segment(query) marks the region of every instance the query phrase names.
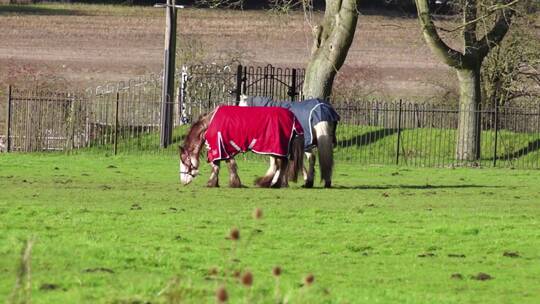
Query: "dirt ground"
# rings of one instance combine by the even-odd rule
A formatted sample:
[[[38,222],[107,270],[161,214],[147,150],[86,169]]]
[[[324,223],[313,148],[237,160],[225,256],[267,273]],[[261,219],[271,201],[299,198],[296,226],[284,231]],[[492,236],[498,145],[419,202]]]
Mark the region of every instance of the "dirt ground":
[[[34,79],[56,85],[90,87],[113,81],[125,80],[160,70],[162,66],[164,27],[163,10],[151,8],[131,7],[48,5],[32,9],[16,10],[0,6],[0,95],[4,95],[6,84],[20,85]],[[352,87],[362,95],[384,98],[439,99],[449,92],[455,94],[455,74],[434,57],[424,43],[416,19],[396,16],[383,16],[367,12],[360,17],[354,41],[336,85]],[[179,15],[179,31],[180,59],[187,61],[222,62],[237,60],[247,64],[304,67],[309,58],[311,43],[310,24],[314,24],[321,15],[317,14],[310,18],[298,13],[286,16],[277,16],[265,11],[236,11],[185,9]],[[5,97],[1,96],[3,105]]]

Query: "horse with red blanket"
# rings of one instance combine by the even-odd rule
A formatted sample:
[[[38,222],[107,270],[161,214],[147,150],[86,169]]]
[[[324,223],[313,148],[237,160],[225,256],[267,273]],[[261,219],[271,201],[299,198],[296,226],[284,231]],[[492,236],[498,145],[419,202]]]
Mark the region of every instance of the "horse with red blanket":
[[[256,184],[262,187],[276,187],[287,186],[289,179],[296,181],[299,173],[303,166],[303,130],[293,113],[284,108],[272,107],[250,107],[220,106],[212,112],[203,116],[192,125],[180,150],[180,179],[183,184],[189,184],[198,173],[200,151],[204,142],[208,150],[207,159],[212,168],[211,176],[207,184],[210,188],[219,186],[218,178],[221,159],[225,160],[229,168],[229,186],[234,187],[240,187],[241,183],[237,171],[237,165],[234,159],[235,155],[249,151],[259,154],[268,155],[276,160],[268,170],[266,175],[257,179]]]

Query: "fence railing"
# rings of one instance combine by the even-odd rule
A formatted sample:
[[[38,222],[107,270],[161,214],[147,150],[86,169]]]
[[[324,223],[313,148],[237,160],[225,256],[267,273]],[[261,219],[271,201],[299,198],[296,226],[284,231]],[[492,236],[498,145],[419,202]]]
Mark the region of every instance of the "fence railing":
[[[342,119],[337,131],[338,146],[335,152],[337,159],[364,164],[396,164],[429,167],[438,167],[463,165],[526,168],[540,168],[540,106],[524,107],[502,106],[467,112],[467,116],[480,115],[480,158],[474,161],[460,161],[458,155],[458,120],[460,112],[457,106],[403,102],[335,101],[334,106]]]
[[[207,112],[219,104],[234,104],[239,101],[241,94],[256,96],[267,96],[279,100],[302,100],[300,93],[305,73],[304,69],[286,68],[275,67],[271,65],[260,67],[238,65],[237,67],[212,65],[183,66],[181,72],[177,73],[178,85],[177,103],[181,114],[177,119],[181,122],[191,122],[201,114]]]
[[[375,102],[359,100],[343,100],[335,98],[332,103],[342,118],[337,130],[336,161],[363,164],[392,164],[433,167],[461,165],[469,165],[526,168],[540,168],[540,105],[487,107],[466,114],[479,116],[480,144],[480,158],[472,162],[462,162],[456,157],[459,110],[457,105],[447,105],[406,102]],[[161,101],[161,79],[159,75],[150,76],[81,92],[49,92],[14,89],[9,89],[7,119],[8,131],[0,143],[0,149],[25,152],[42,151],[96,151],[114,154],[136,152],[175,153],[176,144],[167,149],[160,149]],[[199,114],[206,113],[219,104],[235,104],[239,91],[252,95],[263,95],[270,92],[275,99],[300,98],[295,92],[302,82],[298,79],[303,70],[259,68],[204,66],[197,66],[183,69],[177,73],[179,83],[174,105],[175,113],[173,143],[181,143],[191,121],[196,120]]]

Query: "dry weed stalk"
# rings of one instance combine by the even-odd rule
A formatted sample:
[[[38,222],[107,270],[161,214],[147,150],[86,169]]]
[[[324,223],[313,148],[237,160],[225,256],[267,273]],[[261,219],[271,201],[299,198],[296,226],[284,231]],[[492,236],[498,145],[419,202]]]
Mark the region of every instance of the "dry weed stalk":
[[[281,299],[280,284],[280,278],[282,271],[281,267],[277,266],[275,266],[272,270],[272,275],[274,276],[275,280],[274,296],[276,304],[277,303],[281,303]]]
[[[225,287],[222,286],[218,288],[216,292],[216,300],[218,304],[226,303],[228,300],[228,295],[227,291]]]
[[[253,290],[253,275],[250,271],[246,271],[243,275],[241,279],[242,284],[247,288],[248,288],[248,294],[244,301],[247,303],[251,303],[252,296]]]
[[[29,238],[25,243],[21,251],[21,257],[19,265],[17,271],[17,277],[15,285],[10,296],[7,301],[8,304],[14,304],[31,303],[31,255],[32,249],[34,242],[34,238]]]
[[[271,273],[275,281],[273,299],[269,301],[264,299],[258,295],[254,294],[254,273],[243,266],[236,264],[241,262],[236,258],[238,248],[242,242],[242,248],[246,247],[250,244],[252,237],[261,232],[260,229],[253,228],[247,237],[241,238],[240,228],[234,227],[230,229],[226,238],[231,244],[230,250],[224,255],[225,259],[226,267],[221,271],[216,267],[209,268],[207,278],[215,279],[216,283],[212,293],[214,297],[214,301],[219,304],[231,302],[238,303],[242,302],[247,303],[268,303],[272,302],[282,304],[289,303],[293,293],[299,302],[302,303],[306,292],[309,292],[310,287],[314,282],[314,277],[311,273],[305,277],[303,287],[299,291],[291,290],[287,293],[282,293],[280,282],[283,271],[279,265],[272,268]],[[159,294],[167,297],[167,303],[179,303],[188,300],[198,299],[189,296],[196,296],[193,290],[180,287],[179,279],[175,276]],[[243,299],[232,299],[229,293],[234,286],[239,286],[243,287],[245,291]],[[253,220],[259,223],[264,214],[262,208],[255,208],[251,214]]]

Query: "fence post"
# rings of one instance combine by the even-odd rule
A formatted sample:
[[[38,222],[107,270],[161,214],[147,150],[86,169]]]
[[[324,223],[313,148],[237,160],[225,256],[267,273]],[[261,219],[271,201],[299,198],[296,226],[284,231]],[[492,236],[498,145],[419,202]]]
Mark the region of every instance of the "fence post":
[[[537,135],[540,135],[540,104],[538,104],[537,115],[537,133],[538,131]],[[537,160],[536,167],[534,164],[532,168],[536,169],[538,168],[538,164],[539,164]]]
[[[117,92],[116,96],[115,109],[115,113],[114,132],[114,145],[113,149],[114,155],[117,155],[118,131],[119,118],[118,120],[119,112],[119,92]]]
[[[75,127],[75,121],[76,113],[75,115],[76,105],[76,100],[74,96],[70,93],[68,91],[66,100],[68,101],[70,106],[69,109],[70,110],[69,117],[69,122],[68,126],[69,134],[67,134],[67,142],[65,146],[66,150],[66,154],[69,151],[74,149]]]
[[[494,116],[495,124],[495,132],[494,147],[493,162],[493,166],[496,167],[497,158],[497,154],[498,136],[498,124],[499,116],[499,106],[497,103],[495,106],[495,118]]]
[[[480,102],[477,107],[477,112],[475,113],[476,117],[477,125],[476,131],[477,130],[476,134],[477,138],[476,145],[476,154],[475,158],[477,161],[479,167],[481,164],[481,142],[482,122],[482,105]]]
[[[291,77],[292,77],[291,81],[291,85],[288,92],[290,97],[291,97],[291,101],[295,101],[297,93],[296,94],[297,78],[297,70],[294,68],[293,67]]]
[[[242,65],[239,64],[237,67],[236,75],[236,79],[235,100],[235,105],[238,105],[240,101],[240,99],[242,92],[242,69],[243,71]]]
[[[11,150],[11,114],[12,108],[11,99],[12,89],[11,85],[8,85],[7,104],[7,110],[6,129],[7,127],[6,134],[6,152],[10,152]]]
[[[398,119],[397,141],[396,154],[396,165],[399,165],[399,153],[401,142],[401,128],[402,110],[402,102],[401,98],[399,102]]]
[[[28,98],[27,97],[26,104],[25,132],[24,141],[24,152],[32,152],[31,149],[32,149],[30,140],[32,135],[31,127],[32,125],[31,121],[30,106],[31,99],[35,103],[35,99],[31,98],[33,97],[37,95],[37,91],[32,91],[31,93],[32,97]]]

